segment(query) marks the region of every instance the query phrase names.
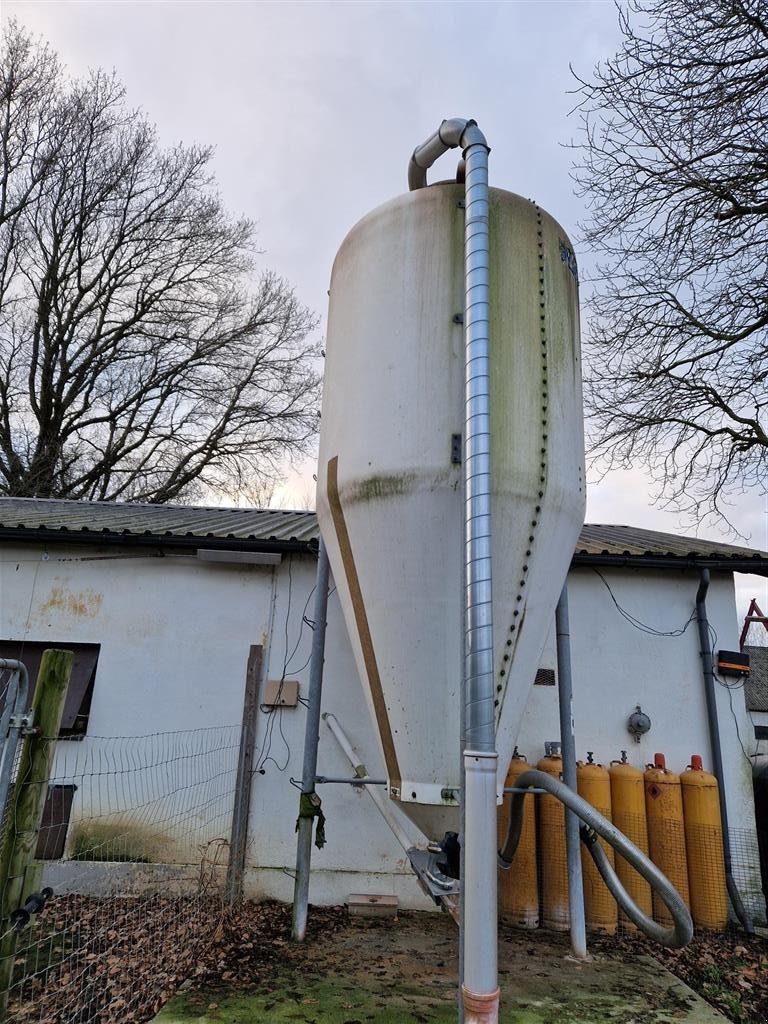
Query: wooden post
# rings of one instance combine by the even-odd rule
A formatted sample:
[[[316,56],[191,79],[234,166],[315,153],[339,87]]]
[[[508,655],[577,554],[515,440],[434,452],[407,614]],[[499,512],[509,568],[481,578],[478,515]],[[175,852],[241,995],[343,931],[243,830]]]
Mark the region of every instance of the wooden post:
[[[250,649],[247,667],[238,765],[234,801],[226,885],[227,904],[232,905],[242,898],[248,833],[248,825],[256,734],[256,728],[263,657],[263,646],[254,644]]]
[[[74,657],[72,651],[46,650],[42,656],[33,703],[35,735],[24,737],[17,776],[8,806],[6,830],[0,848],[0,1022],[7,1019],[7,1007],[12,980],[17,933],[9,930],[10,913],[20,906],[25,895],[25,879],[35,851],[54,753]]]

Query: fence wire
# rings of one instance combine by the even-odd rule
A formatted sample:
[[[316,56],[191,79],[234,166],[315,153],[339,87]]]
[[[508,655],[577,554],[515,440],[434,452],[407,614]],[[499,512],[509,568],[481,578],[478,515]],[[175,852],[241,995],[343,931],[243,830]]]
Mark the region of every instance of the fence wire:
[[[55,745],[54,766],[47,788],[42,826],[36,838],[24,834],[9,817],[7,824],[17,842],[36,842],[34,877],[26,876],[25,891],[54,890],[43,909],[17,937],[6,1019],[11,1024],[128,1024],[149,1020],[182,979],[192,974],[200,950],[213,939],[221,921],[241,726],[225,726],[129,737],[87,737],[81,741],[44,740]]]

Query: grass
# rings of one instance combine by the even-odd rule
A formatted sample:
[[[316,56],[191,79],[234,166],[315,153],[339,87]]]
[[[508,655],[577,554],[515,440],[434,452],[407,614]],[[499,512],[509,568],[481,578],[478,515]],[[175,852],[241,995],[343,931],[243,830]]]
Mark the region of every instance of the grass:
[[[77,823],[72,827],[68,856],[70,860],[82,861],[151,863],[161,859],[159,855],[163,844],[163,839],[150,830],[133,823],[86,821]]]

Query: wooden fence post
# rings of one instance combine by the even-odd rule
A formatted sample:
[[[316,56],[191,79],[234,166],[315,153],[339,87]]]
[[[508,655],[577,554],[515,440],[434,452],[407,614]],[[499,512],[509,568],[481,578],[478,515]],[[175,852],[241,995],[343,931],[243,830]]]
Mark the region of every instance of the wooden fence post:
[[[250,649],[247,668],[237,775],[236,781],[228,864],[226,880],[226,896],[228,904],[232,905],[242,898],[246,855],[252,777],[253,773],[257,715],[259,706],[259,690],[262,672],[263,650],[262,645],[252,645]]]
[[[9,995],[12,982],[17,933],[10,930],[10,913],[21,905],[25,892],[27,870],[34,856],[55,748],[55,739],[58,735],[74,657],[72,651],[46,650],[42,656],[33,703],[35,735],[24,737],[16,780],[8,804],[5,830],[0,848],[0,1021],[6,1021]]]

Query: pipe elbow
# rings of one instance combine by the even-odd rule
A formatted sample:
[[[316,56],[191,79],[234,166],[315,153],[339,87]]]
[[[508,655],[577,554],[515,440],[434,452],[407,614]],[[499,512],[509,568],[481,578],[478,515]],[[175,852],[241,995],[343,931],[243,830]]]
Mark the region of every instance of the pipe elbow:
[[[461,135],[460,144],[464,153],[472,146],[477,145],[483,146],[487,152],[491,152],[484,134],[473,120],[468,120],[464,130]]]
[[[472,146],[481,145],[490,152],[484,135],[473,119],[452,118],[443,120],[438,130],[423,143],[414,150],[408,167],[408,184],[411,191],[425,187],[427,183],[427,171],[437,159],[450,149],[461,147],[464,153]]]
[[[708,568],[702,568],[700,572],[700,582],[697,590],[696,599],[696,603],[699,608],[706,598],[710,582],[710,572]]]
[[[476,122],[461,118],[452,118],[443,120],[438,130],[438,134],[441,140],[447,148],[456,148],[460,146],[463,135],[469,125]]]

